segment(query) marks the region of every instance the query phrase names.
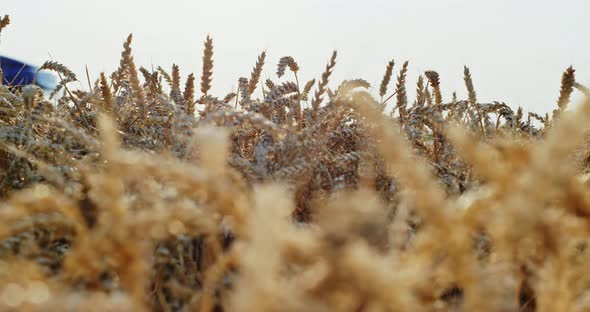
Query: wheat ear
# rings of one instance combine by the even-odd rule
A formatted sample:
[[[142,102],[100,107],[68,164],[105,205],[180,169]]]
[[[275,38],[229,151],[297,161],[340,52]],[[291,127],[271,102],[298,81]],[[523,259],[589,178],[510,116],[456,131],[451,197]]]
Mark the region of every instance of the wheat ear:
[[[266,56],[266,52],[264,50],[259,56],[255,66],[252,71],[247,90],[250,95],[254,92],[259,81],[265,61]]]
[[[147,111],[147,107],[146,100],[143,88],[141,86],[132,54],[131,44],[132,42],[132,34],[130,34],[124,44],[124,50],[122,53],[121,68],[126,68],[128,73],[132,92],[133,92],[133,97],[139,109],[139,117],[144,117]]]
[[[213,39],[208,35],[204,45],[203,64],[201,82],[201,91],[204,97],[206,96],[211,87],[212,76],[213,64]]]
[[[403,124],[405,117],[407,101],[406,85],[406,79],[408,68],[409,61],[405,61],[399,74],[397,78],[396,91],[396,107],[398,108],[399,114],[400,124]]]
[[[390,82],[392,74],[393,74],[393,68],[395,64],[394,60],[391,60],[388,64],[386,68],[386,71],[381,82],[379,95],[381,96],[381,101],[383,104],[383,97],[386,95],[388,86]]]
[[[468,91],[469,102],[476,111],[477,112],[480,125],[482,134],[485,135],[485,128],[483,122],[483,117],[478,106],[477,102],[477,98],[469,68],[466,66],[464,66],[464,79],[466,87]]]
[[[311,104],[313,111],[316,113],[323,99],[323,94],[325,93],[329,78],[335,66],[336,62],[337,51],[334,51],[326,68],[318,84],[318,89],[317,89]]]
[[[184,101],[186,104],[186,112],[189,116],[193,116],[194,114],[195,101],[194,98],[194,88],[195,90],[194,82],[195,78],[193,74],[191,73],[188,77],[185,85],[185,89],[183,95]]]
[[[559,110],[562,111],[566,109],[570,101],[570,97],[573,92],[575,84],[575,71],[572,66],[571,66],[566,69],[562,75],[560,94],[557,103]]]
[[[103,99],[102,104],[102,111],[106,114],[111,115],[113,110],[114,105],[113,101],[113,97],[105,75],[103,71],[100,76],[100,91]]]
[[[442,104],[442,97],[440,87],[440,81],[439,74],[435,71],[426,71],[424,75],[428,78],[429,82],[433,89],[433,93],[435,101],[435,104],[440,105]]]

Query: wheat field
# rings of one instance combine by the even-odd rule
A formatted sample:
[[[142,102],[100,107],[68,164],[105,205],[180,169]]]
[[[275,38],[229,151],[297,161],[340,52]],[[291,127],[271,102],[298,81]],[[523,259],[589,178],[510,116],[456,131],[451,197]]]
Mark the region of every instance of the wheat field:
[[[573,67],[565,69],[555,109],[551,114],[526,113],[503,102],[480,103],[469,67],[463,70],[468,99],[441,94],[443,80],[436,71],[425,71],[414,84],[405,80],[410,63],[387,62],[381,85],[372,87],[366,80],[329,81],[338,59],[336,50],[329,57],[322,76],[310,81],[298,81],[301,69],[293,56],[282,57],[276,67],[276,77],[262,82],[261,74],[266,62],[266,52],[261,52],[249,76],[239,78],[236,93],[216,96],[209,93],[214,79],[214,41],[209,37],[205,38],[199,88],[196,74],[182,75],[180,67],[147,69],[134,63],[131,34],[124,43],[118,70],[102,74],[83,91],[71,88],[77,76],[60,62],[48,61],[39,68],[60,76],[58,88],[49,95],[35,85],[18,86],[0,85],[0,311],[473,311],[590,311],[590,161],[590,98],[575,109],[568,108],[573,91],[589,95],[588,88],[576,81]],[[0,32],[10,23],[7,16],[0,21]]]

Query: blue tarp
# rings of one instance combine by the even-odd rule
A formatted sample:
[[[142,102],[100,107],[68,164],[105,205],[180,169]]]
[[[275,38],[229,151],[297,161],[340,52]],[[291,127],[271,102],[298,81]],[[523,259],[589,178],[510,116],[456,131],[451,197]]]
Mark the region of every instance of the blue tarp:
[[[38,68],[32,65],[27,64],[11,58],[0,56],[0,64],[3,74],[3,84],[6,85],[20,86],[30,84],[32,83]],[[42,70],[38,75],[35,83],[47,91],[50,91],[55,88],[57,81],[56,77],[50,73]]]

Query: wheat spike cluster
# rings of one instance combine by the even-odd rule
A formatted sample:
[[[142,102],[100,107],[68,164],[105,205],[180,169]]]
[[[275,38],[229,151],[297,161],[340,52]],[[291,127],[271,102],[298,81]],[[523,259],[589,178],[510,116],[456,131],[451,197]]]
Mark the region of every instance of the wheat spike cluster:
[[[324,73],[312,81],[299,81],[300,66],[292,55],[280,58],[273,78],[266,80],[262,72],[269,64],[266,51],[261,52],[250,73],[241,73],[235,93],[213,96],[211,88],[215,81],[213,37],[205,38],[202,72],[186,74],[176,65],[149,70],[134,62],[131,34],[123,44],[120,64],[114,73],[102,73],[88,89],[73,89],[77,76],[60,62],[49,61],[40,68],[58,73],[61,82],[50,96],[34,85],[0,87],[0,311],[545,311],[590,311],[590,108],[590,98],[569,109],[572,93],[589,94],[584,82],[576,81],[573,66],[565,70],[552,114],[526,113],[503,102],[480,103],[473,81],[474,74],[466,66],[463,72],[468,98],[446,97],[443,77],[433,70],[422,73],[414,87],[406,80],[410,62],[388,61],[382,83],[375,89],[362,78],[334,84],[329,78],[337,67],[337,53],[327,54]],[[0,31],[10,22],[7,16],[0,20]]]

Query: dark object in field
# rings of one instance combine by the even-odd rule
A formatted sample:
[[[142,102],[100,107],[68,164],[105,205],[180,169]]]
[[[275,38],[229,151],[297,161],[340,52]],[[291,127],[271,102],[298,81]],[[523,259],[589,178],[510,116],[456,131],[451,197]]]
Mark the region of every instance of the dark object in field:
[[[37,73],[38,67],[24,63],[20,61],[10,58],[4,56],[0,56],[0,67],[2,71],[2,84],[12,86],[20,86],[32,84],[34,79],[36,84],[46,91],[51,91],[56,87],[57,81],[56,77],[45,71],[40,71],[35,79],[35,74]]]

